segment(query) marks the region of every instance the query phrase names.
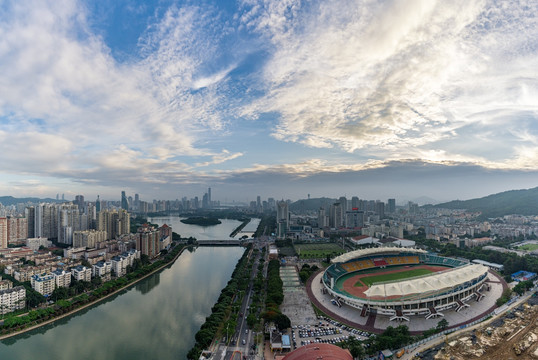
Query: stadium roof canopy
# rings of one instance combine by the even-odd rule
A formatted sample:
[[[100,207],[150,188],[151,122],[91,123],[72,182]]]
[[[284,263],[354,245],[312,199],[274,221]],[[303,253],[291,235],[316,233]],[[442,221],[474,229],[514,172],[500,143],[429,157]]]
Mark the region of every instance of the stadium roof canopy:
[[[488,268],[482,265],[477,264],[457,268],[444,272],[405,281],[393,282],[389,282],[372,285],[369,289],[364,292],[368,297],[374,297],[378,296],[382,297],[399,296],[403,296],[420,293],[435,292],[450,288],[477,278],[487,272]]]
[[[361,257],[379,254],[392,253],[396,254],[401,252],[410,253],[415,253],[419,254],[422,253],[426,254],[427,251],[420,249],[405,248],[393,247],[378,247],[374,248],[369,248],[352,251],[341,255],[332,259],[332,263],[344,263],[350,260]]]

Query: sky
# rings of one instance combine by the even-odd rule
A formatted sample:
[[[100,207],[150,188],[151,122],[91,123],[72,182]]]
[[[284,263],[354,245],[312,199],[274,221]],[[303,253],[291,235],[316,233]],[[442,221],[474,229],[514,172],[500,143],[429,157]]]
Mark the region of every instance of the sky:
[[[0,195],[54,197],[59,193],[70,199],[81,193],[90,201],[99,194],[102,199],[119,200],[121,190],[145,200],[200,196],[211,186],[214,201],[250,201],[257,196],[296,199],[325,196],[407,200],[425,196],[437,201],[475,198],[505,190],[538,187],[538,1],[440,0],[373,1],[331,0],[144,1],[130,0],[3,0],[0,9]]]

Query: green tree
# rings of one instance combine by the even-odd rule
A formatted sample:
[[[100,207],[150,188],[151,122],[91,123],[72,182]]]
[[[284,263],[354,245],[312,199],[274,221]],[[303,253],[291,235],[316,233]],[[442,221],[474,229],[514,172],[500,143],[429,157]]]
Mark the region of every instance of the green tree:
[[[521,281],[514,287],[513,291],[517,293],[517,294],[521,296],[524,292],[533,287],[533,282],[532,280],[528,280],[526,281]]]
[[[438,323],[436,328],[440,331],[441,331],[445,330],[448,326],[449,324],[447,320],[443,318]]]
[[[354,337],[352,336],[341,343],[338,344],[343,348],[349,350],[354,359],[363,359],[365,355],[365,351],[360,341]]]
[[[291,322],[289,318],[284,314],[279,314],[275,317],[274,321],[275,325],[279,328],[277,329],[281,330],[281,331],[291,327]]]
[[[69,292],[68,288],[64,287],[58,287],[53,291],[51,295],[51,299],[54,301],[62,300],[63,299],[67,299],[69,296]]]
[[[257,317],[254,313],[250,313],[247,317],[246,321],[249,328],[253,328],[257,322],[258,321]]]

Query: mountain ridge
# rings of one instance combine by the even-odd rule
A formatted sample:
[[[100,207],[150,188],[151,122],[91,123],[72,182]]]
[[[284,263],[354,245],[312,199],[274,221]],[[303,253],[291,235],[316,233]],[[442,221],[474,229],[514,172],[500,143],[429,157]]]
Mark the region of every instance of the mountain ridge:
[[[538,215],[538,187],[527,189],[511,190],[489,195],[484,197],[466,200],[455,200],[434,205],[426,205],[426,207],[454,209],[465,209],[469,211],[480,211],[483,218],[496,217],[500,217],[511,214],[528,215]]]

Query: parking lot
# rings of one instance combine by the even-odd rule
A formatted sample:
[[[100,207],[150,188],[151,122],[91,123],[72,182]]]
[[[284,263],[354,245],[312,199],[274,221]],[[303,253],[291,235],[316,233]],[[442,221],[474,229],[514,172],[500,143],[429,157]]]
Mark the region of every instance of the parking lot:
[[[322,316],[318,316],[318,322],[314,325],[297,325],[292,327],[291,336],[294,349],[298,347],[314,343],[324,343],[335,344],[343,341],[352,336],[360,340],[365,340],[374,335],[363,331],[349,327],[331,319]]]

